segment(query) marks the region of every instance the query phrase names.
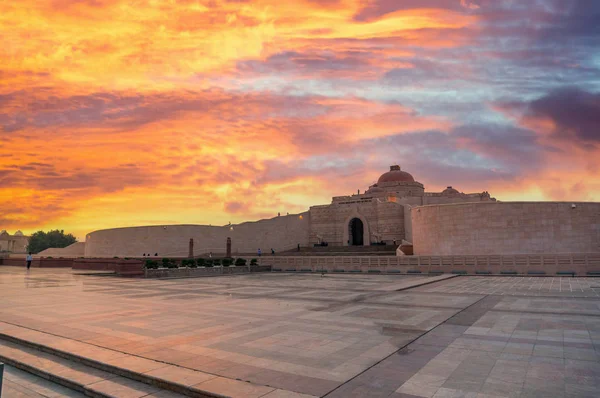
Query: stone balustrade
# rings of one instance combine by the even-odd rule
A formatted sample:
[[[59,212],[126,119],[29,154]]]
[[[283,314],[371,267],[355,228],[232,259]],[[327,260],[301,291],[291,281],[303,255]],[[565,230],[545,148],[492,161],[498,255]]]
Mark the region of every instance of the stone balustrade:
[[[410,274],[415,273],[427,274],[432,273],[480,274],[507,275],[513,274],[534,276],[539,275],[568,275],[587,276],[600,275],[600,253],[567,253],[563,254],[498,255],[444,256],[353,256],[336,257],[316,256],[285,256],[264,257],[260,258],[260,264],[272,266],[273,271],[294,272],[311,272],[388,273]]]

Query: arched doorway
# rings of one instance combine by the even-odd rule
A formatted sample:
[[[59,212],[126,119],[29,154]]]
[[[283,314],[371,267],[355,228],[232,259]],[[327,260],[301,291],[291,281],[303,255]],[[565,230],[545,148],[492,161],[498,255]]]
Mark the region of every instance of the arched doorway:
[[[358,218],[353,218],[349,224],[349,244],[352,246],[360,246],[364,245],[364,229],[363,222]]]

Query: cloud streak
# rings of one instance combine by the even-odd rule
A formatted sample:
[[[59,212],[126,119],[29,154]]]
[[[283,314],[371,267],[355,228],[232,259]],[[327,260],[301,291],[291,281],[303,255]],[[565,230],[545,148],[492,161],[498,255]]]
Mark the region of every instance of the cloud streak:
[[[478,0],[343,0],[282,2],[273,0],[187,0],[178,2],[109,0],[49,1],[0,2],[0,60],[0,203],[6,211],[0,221],[0,229],[32,231],[44,227],[71,230],[82,236],[91,229],[164,222],[223,224],[299,210],[369,186],[392,163],[400,163],[431,191],[453,184],[466,191],[489,191],[501,200],[597,200],[600,196],[599,125],[600,62],[595,52],[600,35],[600,5],[582,0],[540,0],[533,2]]]

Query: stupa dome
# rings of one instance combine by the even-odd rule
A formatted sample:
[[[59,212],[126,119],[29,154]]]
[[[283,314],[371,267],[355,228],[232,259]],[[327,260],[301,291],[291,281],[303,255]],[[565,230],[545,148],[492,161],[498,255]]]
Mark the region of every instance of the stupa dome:
[[[17,230],[14,234],[14,236],[24,236],[22,232],[19,230]]]
[[[402,171],[399,165],[391,165],[389,171],[385,173],[380,176],[377,183],[396,182],[415,182],[415,181],[412,175],[404,171]]]
[[[452,195],[459,194],[459,191],[455,189],[451,186],[449,186],[441,193],[444,195]]]
[[[371,194],[376,193],[385,192],[385,190],[377,186],[377,184],[375,184],[369,188],[366,192],[367,194]]]

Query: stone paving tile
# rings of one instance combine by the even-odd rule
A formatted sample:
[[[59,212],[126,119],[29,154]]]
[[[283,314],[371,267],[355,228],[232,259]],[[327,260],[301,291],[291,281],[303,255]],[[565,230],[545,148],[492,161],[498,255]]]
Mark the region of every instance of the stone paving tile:
[[[188,369],[175,366],[169,365],[143,373],[158,379],[165,380],[186,386],[198,384],[216,377],[217,376]]]
[[[467,276],[446,281],[442,284],[424,285],[413,290],[417,292],[463,294],[510,295],[525,296],[589,297],[594,298],[600,297],[600,279],[581,277],[576,278],[568,277],[521,277],[517,276],[505,277],[499,276],[493,277]]]
[[[269,397],[303,394],[333,397],[436,397],[471,396],[480,398],[498,396],[594,396],[600,380],[600,304],[596,278],[458,277],[407,290],[395,291],[418,278],[386,275],[319,275],[267,274],[175,280],[132,280],[86,277],[60,271],[37,270],[26,278],[20,270],[0,267],[0,331],[15,328],[7,322],[65,337],[64,347],[117,364],[127,353],[141,357],[130,364],[157,377],[181,378],[182,383],[240,394],[245,387],[266,388]],[[86,341],[99,347],[85,349],[74,340]],[[41,338],[40,343],[53,341],[54,336]]]
[[[144,373],[153,370],[164,368],[167,366],[166,364],[150,360],[143,358],[132,356],[127,356],[105,361],[105,363],[130,370],[137,373]]]
[[[86,388],[93,392],[101,393],[122,398],[137,398],[147,396],[154,393],[159,392],[159,388],[121,377],[116,377],[111,379],[102,381],[86,386]]]
[[[271,392],[275,391],[275,388],[264,386],[251,385],[252,384],[220,377],[217,377],[192,386],[204,391],[205,391],[219,394],[233,398],[256,398],[261,397]]]

